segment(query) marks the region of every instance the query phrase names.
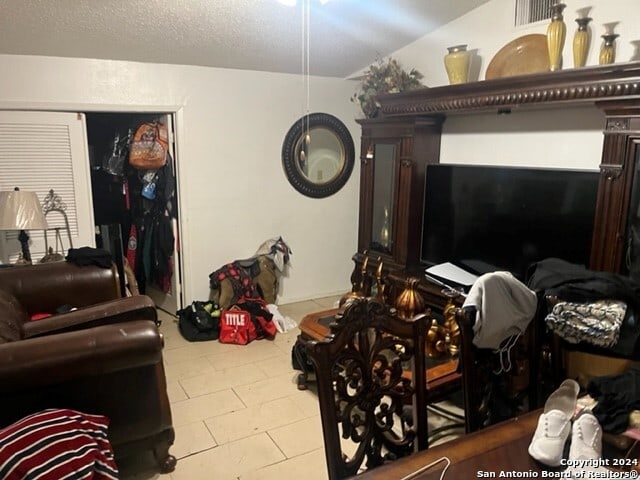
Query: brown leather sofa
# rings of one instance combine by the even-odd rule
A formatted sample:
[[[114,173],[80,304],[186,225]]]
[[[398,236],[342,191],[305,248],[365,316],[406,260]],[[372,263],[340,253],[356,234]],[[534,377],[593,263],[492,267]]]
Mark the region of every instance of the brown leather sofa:
[[[61,262],[29,266],[0,268],[0,406],[0,429],[29,414],[48,408],[72,408],[86,413],[106,415],[110,420],[109,438],[118,459],[146,449],[152,449],[162,473],[175,469],[176,460],[169,452],[174,436],[162,357],[163,340],[158,330],[157,313],[152,300],[145,296],[121,298],[116,270]],[[29,320],[33,314],[55,312],[64,305],[78,309],[39,320]]]

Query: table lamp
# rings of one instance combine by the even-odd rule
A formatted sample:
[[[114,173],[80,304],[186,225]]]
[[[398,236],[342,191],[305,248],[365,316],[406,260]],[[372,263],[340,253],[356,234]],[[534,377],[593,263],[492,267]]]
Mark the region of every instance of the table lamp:
[[[31,257],[28,244],[29,238],[26,230],[35,229],[47,229],[48,227],[41,205],[35,192],[31,192],[21,191],[16,187],[14,191],[0,191],[0,230],[11,231],[20,230],[18,238],[21,244],[23,260],[27,263],[31,263]]]

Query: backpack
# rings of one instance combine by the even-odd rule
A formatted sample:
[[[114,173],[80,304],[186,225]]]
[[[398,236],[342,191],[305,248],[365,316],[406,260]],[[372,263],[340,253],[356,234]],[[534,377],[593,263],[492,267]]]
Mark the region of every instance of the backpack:
[[[304,341],[296,340],[292,348],[291,355],[292,368],[304,372],[315,372],[314,367],[307,354],[305,345]]]
[[[178,319],[178,326],[181,334],[187,341],[199,341],[214,340],[218,339],[220,332],[220,310],[218,305],[214,302],[210,301],[206,302],[198,301],[193,301],[191,305],[176,312]]]
[[[162,168],[166,163],[166,159],[168,151],[168,134],[166,126],[158,122],[143,123],[137,129],[129,148],[129,164],[136,169],[146,170],[150,170]]]

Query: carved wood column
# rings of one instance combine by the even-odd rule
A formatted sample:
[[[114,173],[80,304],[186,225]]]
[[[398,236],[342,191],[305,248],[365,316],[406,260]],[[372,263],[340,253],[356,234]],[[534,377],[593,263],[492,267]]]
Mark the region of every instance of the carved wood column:
[[[606,116],[600,174],[599,190],[595,216],[590,269],[614,272],[620,271],[625,251],[625,243],[630,192],[633,180],[635,156],[634,140],[640,136],[640,105],[635,102],[622,102],[616,103],[597,104],[604,112]]]
[[[360,176],[359,216],[360,214],[358,233],[358,251],[362,252],[367,249],[371,233],[372,212],[370,206],[373,200],[373,157],[372,150],[374,147],[371,137],[363,132],[361,140],[361,150],[360,159],[361,163]]]
[[[408,256],[407,243],[410,236],[409,230],[410,224],[411,190],[411,184],[415,163],[412,158],[413,144],[413,138],[406,138],[402,140],[399,161],[398,181],[395,204],[396,206],[397,217],[394,227],[394,238],[396,242],[395,256],[394,260],[401,265],[406,265]]]

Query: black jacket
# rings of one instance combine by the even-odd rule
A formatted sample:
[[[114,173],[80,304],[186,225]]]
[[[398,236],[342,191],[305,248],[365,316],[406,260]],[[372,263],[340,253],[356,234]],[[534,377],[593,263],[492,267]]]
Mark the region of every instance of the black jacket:
[[[557,258],[548,258],[532,265],[527,273],[527,286],[537,292],[542,304],[546,296],[551,295],[556,296],[562,301],[586,303],[598,300],[608,299],[623,301],[627,304],[627,311],[620,329],[620,336],[617,344],[607,349],[590,346],[581,349],[592,353],[629,358],[640,358],[640,285],[628,277],[608,272],[600,272],[589,270],[584,266],[573,264]],[[545,312],[544,307],[538,312]]]

